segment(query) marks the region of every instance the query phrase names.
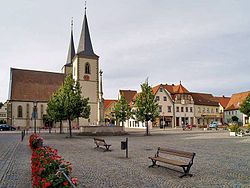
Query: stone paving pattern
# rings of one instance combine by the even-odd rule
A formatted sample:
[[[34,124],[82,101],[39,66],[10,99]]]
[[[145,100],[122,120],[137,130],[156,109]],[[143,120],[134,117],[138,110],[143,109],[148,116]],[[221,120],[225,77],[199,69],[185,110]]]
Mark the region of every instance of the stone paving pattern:
[[[58,149],[60,155],[73,164],[73,176],[77,177],[80,183],[79,187],[99,188],[100,187],[124,187],[136,188],[143,187],[147,188],[186,187],[231,187],[235,188],[244,187],[250,187],[250,137],[229,137],[229,132],[225,131],[209,131],[205,132],[199,131],[182,131],[164,131],[152,133],[152,136],[145,137],[143,132],[139,133],[132,133],[128,136],[129,140],[129,158],[125,159],[125,151],[120,149],[120,142],[125,140],[126,136],[101,137],[108,143],[112,144],[112,152],[104,152],[100,149],[96,149],[93,141],[93,137],[83,137],[75,136],[73,139],[65,138],[66,135],[54,136],[56,135],[41,134],[45,139],[45,143]],[[148,168],[152,161],[148,157],[154,155],[158,146],[163,147],[168,147],[180,150],[196,152],[196,156],[191,171],[193,177],[185,177],[181,179],[177,176],[182,175],[178,172],[183,170],[175,166]]]
[[[22,134],[10,133],[1,133],[0,136],[0,188],[27,188],[31,187],[31,170],[30,163],[31,153],[30,149],[28,146],[27,136],[23,142],[20,141],[21,135]]]
[[[246,137],[229,137],[229,133],[225,131],[195,131],[168,130],[166,131],[154,131],[151,136],[143,136],[144,132],[131,132],[129,136],[129,158],[125,159],[125,151],[120,149],[120,142],[125,140],[126,136],[101,137],[108,143],[112,144],[112,152],[105,152],[101,149],[96,149],[93,141],[93,137],[85,137],[75,136],[72,139],[66,138],[66,134],[61,135],[57,134],[40,133],[45,140],[45,144],[53,147],[59,150],[59,154],[69,161],[73,163],[73,176],[77,177],[80,183],[78,187],[87,187],[91,188],[108,187],[150,188],[183,187],[199,187],[203,188],[212,187],[228,187],[237,188],[250,187],[250,136]],[[27,188],[31,187],[31,176],[30,163],[31,151],[28,146],[28,135],[22,143],[20,140],[20,134],[12,133],[0,133],[0,188]],[[164,147],[168,147],[197,153],[191,171],[193,177],[186,177],[181,179],[178,177],[181,173],[182,169],[174,166],[149,168],[148,167],[152,162],[147,158],[154,155],[158,146]]]

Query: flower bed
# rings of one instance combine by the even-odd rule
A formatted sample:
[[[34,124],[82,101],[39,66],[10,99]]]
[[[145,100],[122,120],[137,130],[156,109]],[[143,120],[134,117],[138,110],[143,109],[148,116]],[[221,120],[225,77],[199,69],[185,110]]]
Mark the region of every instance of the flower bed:
[[[69,183],[62,173],[58,170],[63,168],[65,173],[68,177],[72,170],[71,163],[66,161],[59,155],[58,154],[57,150],[50,147],[45,147],[41,145],[40,145],[42,140],[43,140],[40,136],[36,134],[32,134],[29,141],[32,152],[31,163],[32,167],[32,187],[35,188],[47,188],[71,187]],[[77,178],[71,178],[72,183],[76,185],[77,183]]]

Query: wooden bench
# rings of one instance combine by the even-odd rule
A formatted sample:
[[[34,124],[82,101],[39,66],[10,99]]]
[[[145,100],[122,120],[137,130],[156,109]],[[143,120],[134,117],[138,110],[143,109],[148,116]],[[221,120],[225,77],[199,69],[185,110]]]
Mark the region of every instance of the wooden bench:
[[[106,147],[105,148],[104,152],[105,151],[112,151],[108,148],[110,148],[111,144],[107,144],[104,139],[96,138],[94,138],[94,142],[96,145],[98,149],[100,146]]]
[[[153,164],[148,167],[161,166],[156,164],[157,161],[168,164],[181,167],[183,168],[184,174],[179,177],[181,178],[185,176],[189,176],[192,177],[192,174],[189,173],[190,169],[193,164],[193,160],[195,155],[195,153],[188,152],[184,151],[180,151],[172,149],[164,148],[160,148],[160,146],[157,150],[157,152],[154,157],[149,157],[149,159],[151,159]],[[176,159],[177,158],[179,159]]]

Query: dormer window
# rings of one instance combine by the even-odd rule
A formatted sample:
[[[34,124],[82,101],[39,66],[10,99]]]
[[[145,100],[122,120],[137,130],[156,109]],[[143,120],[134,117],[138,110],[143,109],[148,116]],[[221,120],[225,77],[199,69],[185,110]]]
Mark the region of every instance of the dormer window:
[[[90,74],[90,65],[91,64],[87,63],[85,65],[85,74]]]

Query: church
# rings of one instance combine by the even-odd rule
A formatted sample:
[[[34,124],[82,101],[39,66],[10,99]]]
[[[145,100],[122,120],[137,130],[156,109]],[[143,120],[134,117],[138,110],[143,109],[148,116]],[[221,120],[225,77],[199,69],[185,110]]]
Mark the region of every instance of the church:
[[[91,108],[91,112],[88,119],[79,118],[73,122],[73,127],[76,126],[101,125],[104,120],[104,107],[103,102],[102,79],[102,72],[99,66],[99,56],[95,54],[92,44],[88,24],[86,12],[86,7],[85,10],[79,42],[77,51],[75,51],[73,32],[73,22],[71,25],[71,30],[70,41],[66,63],[62,68],[61,73],[30,70],[11,68],[10,73],[9,94],[7,108],[7,123],[16,127],[23,129],[33,128],[34,126],[39,127],[44,127],[44,116],[46,115],[47,103],[54,92],[62,86],[65,78],[68,74],[72,74],[74,80],[79,82],[81,87],[83,98],[89,98],[89,104]]]

